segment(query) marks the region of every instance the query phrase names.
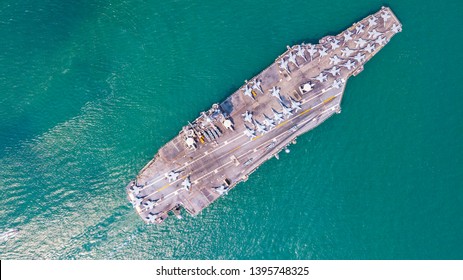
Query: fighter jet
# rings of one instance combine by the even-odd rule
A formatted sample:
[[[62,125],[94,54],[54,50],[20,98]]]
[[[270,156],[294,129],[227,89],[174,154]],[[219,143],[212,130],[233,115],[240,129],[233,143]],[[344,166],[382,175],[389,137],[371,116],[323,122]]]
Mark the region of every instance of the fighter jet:
[[[267,132],[267,131],[266,127],[257,121],[256,120],[254,121],[256,128],[257,132],[261,134],[263,134]]]
[[[376,22],[377,18],[374,16],[373,16],[369,18],[368,21],[368,25],[371,27],[376,26],[377,23]]]
[[[385,27],[387,20],[392,16],[387,12],[385,12],[381,14],[382,20],[383,18],[384,25]]]
[[[326,81],[327,77],[325,74],[321,73],[316,77],[314,78],[319,81],[321,83],[325,81]]]
[[[358,52],[354,58],[356,61],[360,63],[361,62],[365,59],[365,55],[359,52],[359,54]]]
[[[336,76],[340,74],[340,68],[338,68],[335,66],[328,71],[331,75]]]
[[[156,214],[150,213],[145,217],[149,223],[155,223],[155,221],[157,217],[157,215],[160,213],[154,213]]]
[[[285,70],[289,73],[291,72],[288,67],[288,61],[283,58],[279,61],[279,67],[284,70]]]
[[[191,186],[191,182],[188,176],[182,183],[181,186],[182,184],[183,188],[187,190],[188,191],[189,191]]]
[[[347,47],[345,47],[345,48],[341,50],[341,55],[345,57],[349,57],[354,51],[350,49]]]
[[[261,79],[257,79],[257,77],[253,82],[252,90],[253,89],[259,90],[262,94],[263,92],[261,85],[262,80]]]
[[[335,65],[339,63],[340,61],[341,63],[341,59],[336,55],[334,56],[329,58],[330,60],[330,64],[334,64]]]
[[[290,52],[289,51],[288,60],[290,62],[291,62],[299,68],[299,65],[296,60],[296,55],[294,53]]]
[[[305,53],[305,48],[302,48],[301,45],[298,45],[297,48],[297,54],[296,52],[297,56],[298,56],[302,57],[306,62],[307,60],[304,53]]]
[[[280,92],[280,88],[275,86],[274,87],[273,86],[271,90],[270,88],[271,95],[275,97],[280,100],[281,100]]]
[[[402,30],[400,25],[396,25],[395,22],[392,27],[392,31],[395,33],[397,33],[401,31]]]
[[[376,30],[376,29],[371,30],[373,31],[368,31],[368,36],[369,34],[368,38],[370,39],[374,38],[372,39],[376,39],[380,34],[381,36],[381,33],[377,31]]]
[[[134,208],[138,206],[142,203],[143,199],[143,198],[136,196],[134,201],[132,201],[132,204]]]
[[[263,122],[264,124],[265,125],[270,129],[274,127],[275,127],[275,125],[274,120],[270,118],[264,114],[264,118],[265,118]]]
[[[317,50],[314,45],[309,44],[306,46],[309,46],[308,50],[307,50],[311,58],[312,60],[315,54],[316,54]]]
[[[274,109],[272,107],[272,110],[274,114],[273,120],[277,123],[279,124],[280,123],[283,121],[283,114],[278,112]]]
[[[251,139],[255,137],[256,136],[255,131],[256,130],[251,129],[245,125],[245,128],[244,135]]]
[[[364,25],[362,24],[358,24],[360,25],[357,25],[355,29],[357,35],[358,34],[363,33],[364,31]]]
[[[386,42],[386,37],[381,36],[379,37],[375,40],[375,44],[376,43],[380,45],[384,45]]]
[[[243,115],[242,113],[242,117],[243,117],[245,122],[249,122],[249,123],[253,124],[253,116],[252,112],[246,111]]]
[[[293,113],[292,113],[290,108],[287,107],[284,103],[280,101],[280,104],[282,108],[282,112],[285,117],[288,117],[293,115]]]
[[[319,50],[320,56],[321,57],[323,57],[327,55],[327,48],[324,46],[323,45],[321,50]]]
[[[147,200],[147,201],[143,204],[147,207],[145,208],[150,210],[154,208],[155,207],[155,203],[156,201]]]
[[[220,195],[227,194],[228,192],[228,186],[227,186],[223,184],[218,187],[213,187],[216,192]]]
[[[140,194],[141,188],[137,187],[139,186],[134,186],[131,188],[131,192],[136,196]]]
[[[344,64],[342,65],[345,67],[349,70],[350,70],[355,66],[355,62],[351,60],[348,61]]]
[[[252,93],[252,89],[246,84],[244,88],[243,89],[243,94],[246,96],[248,96],[254,99],[255,99]]]
[[[356,44],[356,48],[358,48],[360,45],[360,48],[364,48],[362,47],[368,42],[364,40],[365,39],[360,38],[354,43]]]
[[[369,53],[372,53],[375,49],[375,44],[370,44],[370,43],[366,46],[365,50]]]
[[[343,82],[339,80],[335,80],[332,85],[333,88],[339,89],[341,87],[342,83]]]
[[[351,40],[352,38],[353,33],[351,31],[347,30],[343,35],[345,43],[346,42],[347,42]]]
[[[165,174],[165,176],[168,180],[169,182],[173,182],[177,180],[178,177],[180,172],[171,171],[171,172]]]
[[[294,110],[296,111],[294,112],[296,112],[302,109],[301,106],[302,103],[299,101],[294,100],[291,96],[290,98],[291,102],[291,109]]]
[[[330,42],[332,50],[337,50],[335,49],[339,48],[339,39],[338,41],[335,37],[332,42]]]

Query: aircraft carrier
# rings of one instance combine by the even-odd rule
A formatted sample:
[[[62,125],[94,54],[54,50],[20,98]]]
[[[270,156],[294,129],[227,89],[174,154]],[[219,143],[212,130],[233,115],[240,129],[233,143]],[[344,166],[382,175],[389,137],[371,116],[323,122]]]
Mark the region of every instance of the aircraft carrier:
[[[273,157],[278,158],[278,153],[283,150],[289,152],[287,146],[295,141],[298,136],[318,126],[333,114],[341,112],[340,106],[347,79],[362,72],[364,64],[376,54],[397,33],[401,31],[401,24],[390,8],[382,7],[379,11],[363,19],[336,36],[326,36],[320,40],[318,44],[303,44],[287,47],[287,51],[280,55],[273,64],[251,79],[224,101],[201,113],[197,119],[185,125],[177,136],[161,148],[155,156],[126,187],[128,197],[139,215],[148,223],[162,223],[169,215],[171,211],[180,219],[180,207],[195,216],[210,204],[233,188],[237,184],[244,180],[264,162]]]

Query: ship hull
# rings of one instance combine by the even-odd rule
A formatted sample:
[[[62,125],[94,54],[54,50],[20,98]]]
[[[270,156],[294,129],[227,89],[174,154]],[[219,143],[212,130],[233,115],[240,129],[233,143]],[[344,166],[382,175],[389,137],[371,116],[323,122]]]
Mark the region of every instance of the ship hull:
[[[361,20],[336,36],[327,36],[321,39],[318,44],[302,44],[291,47],[272,64],[257,75],[220,104],[214,104],[212,108],[184,127],[177,136],[160,149],[155,156],[126,187],[128,197],[139,215],[148,223],[162,223],[168,216],[168,212],[182,207],[192,215],[196,215],[210,204],[235,187],[239,182],[243,181],[262,164],[284,149],[300,135],[316,127],[334,114],[341,112],[340,105],[347,80],[361,72],[365,63],[370,59],[397,33],[401,31],[401,24],[389,8],[383,7],[380,11]]]

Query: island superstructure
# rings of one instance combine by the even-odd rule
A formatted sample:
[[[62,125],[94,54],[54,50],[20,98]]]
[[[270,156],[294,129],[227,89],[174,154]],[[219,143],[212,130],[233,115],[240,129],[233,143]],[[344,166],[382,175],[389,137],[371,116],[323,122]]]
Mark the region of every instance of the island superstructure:
[[[201,113],[197,119],[185,125],[177,136],[162,147],[154,157],[126,187],[128,197],[139,215],[148,223],[161,223],[167,218],[170,211],[180,218],[180,206],[192,215],[196,215],[239,183],[244,180],[264,162],[273,157],[278,157],[278,153],[283,150],[300,135],[318,126],[333,114],[341,112],[340,106],[347,79],[362,72],[364,64],[380,50],[397,33],[401,31],[401,23],[389,8],[383,6],[379,11],[363,19],[336,36],[326,36],[320,40],[318,44],[301,44],[290,47],[267,68],[251,79],[224,101]]]

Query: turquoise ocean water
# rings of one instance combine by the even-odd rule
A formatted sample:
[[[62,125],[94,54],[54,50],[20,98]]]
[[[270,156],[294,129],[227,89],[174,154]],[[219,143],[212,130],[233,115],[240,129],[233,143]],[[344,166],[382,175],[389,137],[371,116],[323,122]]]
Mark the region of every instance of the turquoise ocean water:
[[[341,259],[463,259],[463,82],[462,78],[463,6],[461,1],[335,1],[253,1],[58,1],[4,0],[0,7],[0,231],[18,227],[20,233],[15,238],[0,244],[0,259]],[[245,182],[194,218],[185,214],[183,221],[171,217],[161,226],[145,225],[127,201],[124,187],[166,142],[176,135],[183,125],[216,102],[222,101],[248,79],[266,67],[291,44],[303,42],[316,43],[320,37],[340,32],[362,18],[378,10],[383,5],[390,6],[403,24],[403,31],[369,62],[362,73],[348,82],[341,113],[299,139],[289,153],[267,162]]]

